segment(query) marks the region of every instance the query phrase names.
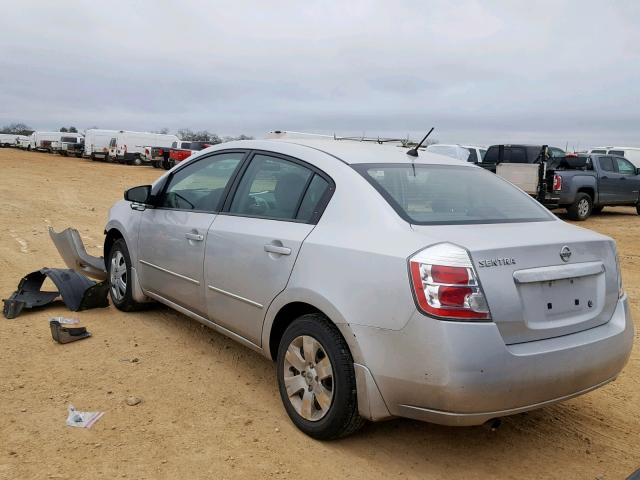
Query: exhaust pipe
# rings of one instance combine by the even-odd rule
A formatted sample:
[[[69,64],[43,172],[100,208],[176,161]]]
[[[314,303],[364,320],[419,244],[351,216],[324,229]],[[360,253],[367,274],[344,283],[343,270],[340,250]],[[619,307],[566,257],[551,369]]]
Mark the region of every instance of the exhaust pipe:
[[[492,432],[495,432],[502,424],[502,419],[500,418],[495,418],[489,420],[482,425],[483,427]]]

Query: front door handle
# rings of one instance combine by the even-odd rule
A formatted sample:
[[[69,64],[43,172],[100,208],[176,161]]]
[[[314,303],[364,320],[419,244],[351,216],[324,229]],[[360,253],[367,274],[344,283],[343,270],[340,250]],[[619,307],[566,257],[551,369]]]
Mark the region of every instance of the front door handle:
[[[282,255],[290,255],[291,253],[291,248],[270,244],[268,244],[264,245],[264,252],[274,253]]]
[[[197,241],[202,241],[204,240],[204,236],[202,234],[192,233],[186,233],[185,236],[188,240]]]

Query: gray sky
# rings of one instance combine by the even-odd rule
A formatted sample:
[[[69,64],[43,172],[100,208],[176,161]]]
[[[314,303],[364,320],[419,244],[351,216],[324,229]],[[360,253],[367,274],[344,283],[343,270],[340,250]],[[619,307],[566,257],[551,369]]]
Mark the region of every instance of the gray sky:
[[[345,134],[418,136],[435,125],[434,137],[443,142],[492,144],[498,142],[547,142],[562,146],[609,144],[640,145],[640,3],[636,1],[351,1],[347,2],[151,1],[122,2],[68,1],[20,1],[4,7],[0,23],[0,125],[19,120],[42,130],[68,125],[136,130],[189,127],[225,134],[245,133],[260,136],[268,130],[279,129]]]

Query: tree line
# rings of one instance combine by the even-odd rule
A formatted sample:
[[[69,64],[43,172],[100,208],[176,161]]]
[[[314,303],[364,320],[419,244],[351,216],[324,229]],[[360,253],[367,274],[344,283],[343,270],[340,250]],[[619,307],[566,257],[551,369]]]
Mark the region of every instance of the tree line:
[[[253,139],[254,137],[242,134],[236,137],[232,136],[220,136],[215,133],[212,133],[206,130],[194,131],[188,128],[181,128],[176,131],[176,135],[182,140],[189,141],[200,141],[207,142],[211,144],[216,144],[236,140],[246,140]],[[0,133],[20,135],[31,135],[34,129],[23,123],[10,123],[0,129]],[[64,126],[59,129],[60,132],[78,133],[76,126]],[[153,133],[168,134],[169,128],[163,128]],[[92,129],[97,129],[97,126],[93,126]]]

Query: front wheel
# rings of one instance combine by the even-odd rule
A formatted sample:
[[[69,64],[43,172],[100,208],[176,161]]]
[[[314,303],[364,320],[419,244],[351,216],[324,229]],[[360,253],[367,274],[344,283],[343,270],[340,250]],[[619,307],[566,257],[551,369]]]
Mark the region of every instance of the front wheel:
[[[365,422],[358,412],[355,375],[352,357],[347,344],[335,326],[323,314],[307,314],[296,319],[286,330],[280,342],[277,359],[277,372],[280,395],[287,413],[295,425],[307,435],[320,440],[329,440],[350,435],[360,428]]]
[[[126,311],[132,311],[140,309],[142,305],[134,300],[132,294],[131,260],[126,243],[122,238],[115,241],[112,246],[109,253],[109,260],[107,264],[109,283],[109,291],[111,299],[114,304],[119,310]]]
[[[591,214],[593,206],[593,202],[591,198],[588,194],[580,192],[576,196],[574,203],[567,208],[568,215],[571,220],[579,221],[583,221],[587,219]]]

